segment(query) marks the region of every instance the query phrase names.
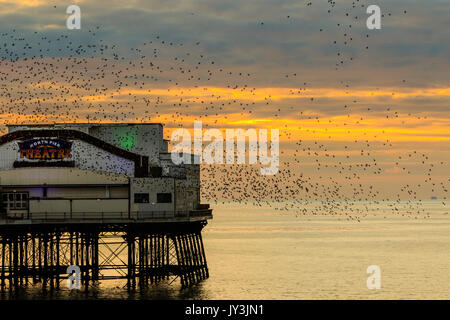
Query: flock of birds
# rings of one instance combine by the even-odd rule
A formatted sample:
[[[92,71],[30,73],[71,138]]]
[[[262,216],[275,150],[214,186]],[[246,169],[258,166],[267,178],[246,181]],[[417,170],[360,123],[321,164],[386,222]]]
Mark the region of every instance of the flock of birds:
[[[204,120],[205,128],[225,126],[232,115],[249,120],[262,109],[272,111],[271,117],[281,117],[287,113],[319,125],[327,121],[313,113],[315,100],[311,97],[309,105],[280,106],[267,95],[262,102],[255,102],[250,97],[259,90],[252,83],[254,76],[247,71],[229,70],[203,52],[201,42],[187,43],[168,41],[157,35],[134,48],[121,48],[100,38],[101,26],[88,30],[89,37],[82,40],[73,39],[67,32],[56,36],[35,31],[29,38],[14,29],[0,33],[0,114],[4,123],[105,122],[159,122],[170,128],[184,127],[196,120]],[[414,160],[417,166],[411,169],[398,158],[395,164],[404,176],[422,174],[424,180],[419,184],[405,182],[395,194],[386,195],[379,187],[367,182],[367,178],[383,175],[386,169],[371,151],[376,147],[388,150],[394,146],[387,134],[385,140],[362,139],[345,142],[341,151],[348,152],[343,158],[335,155],[332,147],[335,142],[331,134],[325,142],[323,137],[312,140],[300,140],[288,130],[280,134],[288,141],[289,148],[280,147],[282,160],[278,174],[271,176],[261,176],[258,166],[244,165],[202,165],[202,199],[206,202],[231,202],[274,209],[299,215],[340,214],[351,220],[357,220],[379,208],[383,208],[382,212],[405,215],[428,214],[420,195],[426,190],[434,194],[448,194],[448,182],[439,178],[439,173],[448,163],[433,161],[432,155],[416,150],[407,153],[408,160]],[[352,31],[357,23],[365,23],[365,3],[355,0],[344,16],[350,23],[337,25],[341,38],[330,44],[336,52],[336,64],[329,67],[339,71],[356,60],[351,53],[357,50],[368,50],[369,33],[365,34],[366,41],[356,41]],[[341,114],[348,115],[349,121],[335,126],[358,125],[363,118],[351,119],[352,109],[358,107],[358,101],[352,101],[342,107]],[[214,91],[214,87],[225,88],[237,95],[242,94],[250,98],[239,99]],[[395,119],[402,115],[387,105],[384,111],[387,119]],[[294,94],[300,95],[311,85],[306,81]],[[289,74],[279,74],[280,79],[299,77],[295,71]],[[328,13],[332,14],[336,5],[335,1],[328,0]],[[350,82],[340,81],[339,85],[351,92]],[[310,163],[308,172],[301,169],[306,160]],[[261,28],[268,28],[268,23],[257,22]],[[318,37],[327,30],[317,29]],[[283,19],[292,20],[294,16],[288,15]],[[310,7],[314,4],[308,1],[305,7]],[[444,195],[443,207],[447,200]]]

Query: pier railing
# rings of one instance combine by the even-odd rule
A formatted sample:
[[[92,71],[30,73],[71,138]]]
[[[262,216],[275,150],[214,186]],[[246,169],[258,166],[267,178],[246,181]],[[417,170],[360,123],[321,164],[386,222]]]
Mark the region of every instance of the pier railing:
[[[120,220],[124,221],[126,220],[141,221],[159,219],[176,220],[181,218],[202,217],[212,217],[212,209],[199,209],[201,210],[181,211],[161,211],[113,212],[37,212],[25,214],[22,219],[4,217],[0,217],[0,221],[4,223],[27,220],[42,221],[76,221],[99,220],[103,221]]]

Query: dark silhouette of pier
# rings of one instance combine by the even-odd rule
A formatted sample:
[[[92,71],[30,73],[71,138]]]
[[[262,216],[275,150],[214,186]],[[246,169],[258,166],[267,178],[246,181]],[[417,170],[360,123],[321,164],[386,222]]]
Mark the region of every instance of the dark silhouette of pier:
[[[125,279],[128,290],[144,288],[170,278],[179,279],[183,288],[189,287],[209,277],[201,231],[207,223],[205,218],[194,221],[158,221],[140,221],[108,222],[102,221],[85,223],[56,223],[20,224],[10,223],[0,225],[0,291],[12,291],[30,284],[41,284],[43,290],[58,290],[62,285],[67,286],[68,273],[66,269],[70,266],[78,266],[80,271],[81,289],[88,291],[90,285],[101,280],[116,279]]]

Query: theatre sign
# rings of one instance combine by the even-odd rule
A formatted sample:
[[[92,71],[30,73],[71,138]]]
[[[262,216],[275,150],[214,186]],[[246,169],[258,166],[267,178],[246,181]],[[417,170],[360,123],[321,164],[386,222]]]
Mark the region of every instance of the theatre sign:
[[[63,139],[55,138],[41,138],[28,140],[22,142],[18,142],[19,147],[18,154],[19,161],[48,161],[57,160],[61,161],[68,160],[72,158],[72,142]]]

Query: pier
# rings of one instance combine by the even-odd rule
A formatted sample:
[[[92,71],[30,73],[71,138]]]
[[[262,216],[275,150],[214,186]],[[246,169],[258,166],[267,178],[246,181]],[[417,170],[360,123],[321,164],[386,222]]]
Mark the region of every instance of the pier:
[[[44,222],[24,221],[20,223],[0,220],[0,285],[2,291],[18,289],[29,284],[42,284],[42,290],[54,290],[66,285],[68,277],[67,268],[71,266],[78,266],[81,272],[80,277],[82,289],[87,291],[90,284],[103,280],[116,279],[125,279],[128,290],[139,288],[145,288],[162,280],[179,279],[182,288],[189,287],[209,277],[205,252],[201,232],[210,217],[210,210],[203,210],[202,216],[190,218],[179,218],[175,221],[165,222],[159,218],[157,222],[146,219],[139,221],[110,221],[106,219],[95,221],[65,221],[53,222],[48,220]]]
[[[209,205],[200,203],[200,166],[193,161],[185,164],[173,163],[167,140],[163,139],[163,125],[156,123],[87,123],[57,124],[31,124],[9,125],[7,134],[0,137],[0,291],[13,290],[23,286],[41,284],[43,290],[57,290],[74,275],[68,275],[68,266],[77,271],[83,290],[88,290],[91,284],[110,279],[124,279],[129,290],[147,287],[165,280],[174,281],[178,278],[183,289],[210,277],[201,232],[213,215]]]

